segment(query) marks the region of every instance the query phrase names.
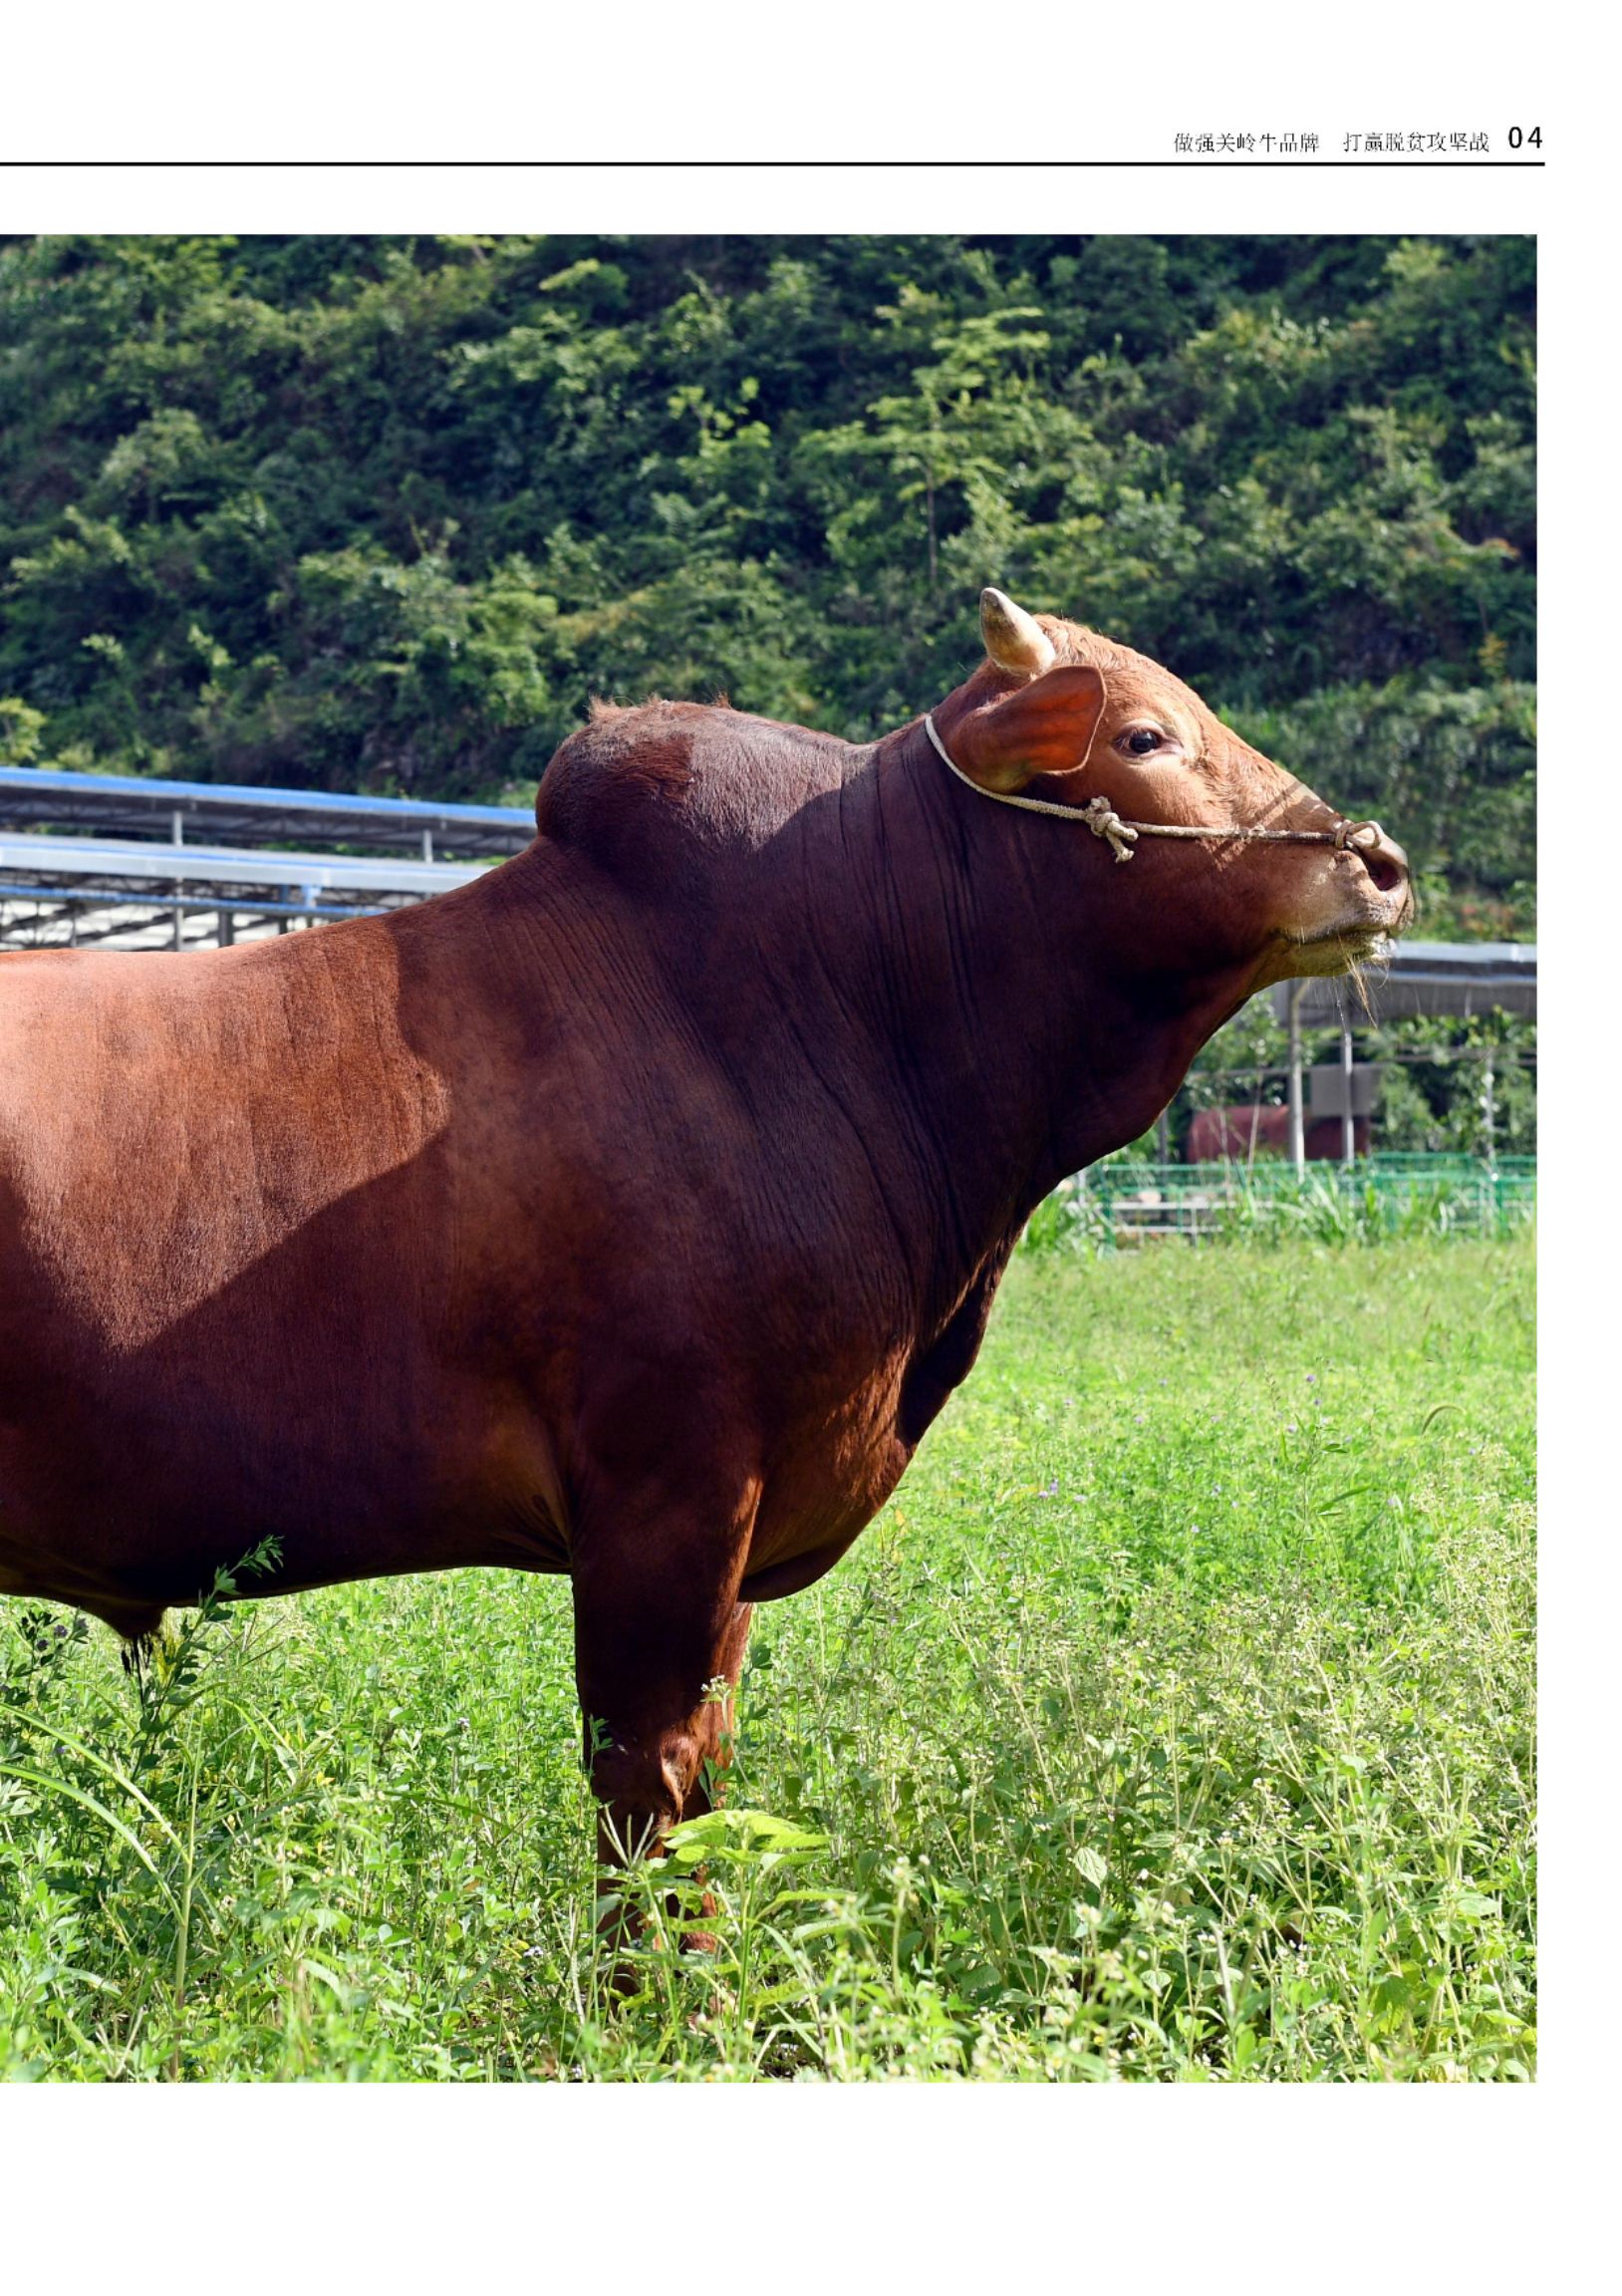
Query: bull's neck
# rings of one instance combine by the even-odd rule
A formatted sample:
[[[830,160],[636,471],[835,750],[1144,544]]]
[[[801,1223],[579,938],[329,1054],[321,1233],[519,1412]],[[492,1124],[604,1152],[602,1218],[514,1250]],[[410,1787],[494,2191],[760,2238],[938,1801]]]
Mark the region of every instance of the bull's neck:
[[[807,855],[817,868],[841,869],[851,892],[841,944],[819,941],[819,962],[850,1017],[877,1038],[913,1141],[934,1166],[957,1259],[991,1253],[1064,1176],[1144,1133],[1173,1094],[1202,1042],[1242,1003],[1248,982],[1230,971],[1194,979],[1166,974],[1123,933],[1110,852],[1081,828],[986,802],[951,778],[918,723],[882,740],[848,786],[834,822],[814,811],[805,818],[807,837],[837,837],[838,853]]]

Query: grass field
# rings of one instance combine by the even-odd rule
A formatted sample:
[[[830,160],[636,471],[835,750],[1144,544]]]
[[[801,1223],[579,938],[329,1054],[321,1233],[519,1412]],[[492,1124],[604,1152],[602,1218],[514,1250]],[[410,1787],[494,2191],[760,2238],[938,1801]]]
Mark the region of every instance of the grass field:
[[[977,1372],[932,1434],[897,1499],[828,1581],[758,1614],[730,1810],[697,1830],[719,1902],[713,1958],[678,1952],[668,1883],[633,1882],[651,1916],[636,1998],[620,2001],[593,1938],[588,1801],[578,1767],[566,1585],[483,1573],[347,1587],[205,1617],[141,1698],[107,1633],[60,1612],[0,1603],[0,2068],[15,2078],[498,2078],[1527,2079],[1533,2064],[1532,1249],[1525,1241],[1022,1257],[1010,1275]]]

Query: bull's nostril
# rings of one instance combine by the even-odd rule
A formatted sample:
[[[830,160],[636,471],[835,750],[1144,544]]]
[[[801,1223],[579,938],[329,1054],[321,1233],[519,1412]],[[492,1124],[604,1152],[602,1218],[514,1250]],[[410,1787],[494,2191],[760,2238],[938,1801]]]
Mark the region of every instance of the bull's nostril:
[[[1364,856],[1365,866],[1377,890],[1384,894],[1392,893],[1402,884],[1405,873],[1400,863],[1383,853],[1377,851]]]

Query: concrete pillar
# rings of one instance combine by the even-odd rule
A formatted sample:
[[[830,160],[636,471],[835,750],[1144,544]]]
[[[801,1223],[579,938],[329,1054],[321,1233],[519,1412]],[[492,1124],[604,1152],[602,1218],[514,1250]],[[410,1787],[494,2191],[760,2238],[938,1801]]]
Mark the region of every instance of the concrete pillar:
[[[1305,984],[1298,982],[1291,984],[1288,999],[1288,1075],[1289,1149],[1292,1165],[1298,1178],[1304,1175],[1305,1154],[1304,1139],[1304,1091],[1300,1005]]]

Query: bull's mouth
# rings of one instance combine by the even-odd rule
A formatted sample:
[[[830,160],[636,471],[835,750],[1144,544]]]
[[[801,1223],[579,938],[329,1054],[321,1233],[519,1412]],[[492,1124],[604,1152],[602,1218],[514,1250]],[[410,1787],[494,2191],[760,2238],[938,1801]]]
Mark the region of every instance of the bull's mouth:
[[[1380,965],[1390,958],[1396,935],[1382,923],[1370,920],[1355,920],[1300,936],[1290,936],[1288,942],[1292,974],[1297,977],[1334,977]]]

